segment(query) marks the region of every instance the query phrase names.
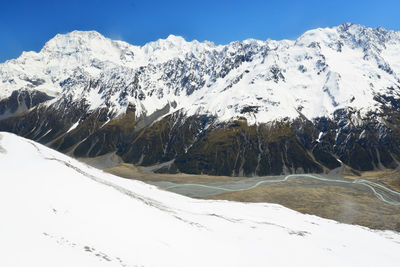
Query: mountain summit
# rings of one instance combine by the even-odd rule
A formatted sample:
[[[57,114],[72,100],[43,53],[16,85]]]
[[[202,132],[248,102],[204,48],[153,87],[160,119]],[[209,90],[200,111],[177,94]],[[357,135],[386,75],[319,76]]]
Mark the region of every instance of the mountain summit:
[[[94,31],[84,32],[77,31],[53,37],[39,53],[29,52],[0,65],[0,129],[14,132],[79,156],[95,156],[115,151],[127,162],[149,165],[174,160],[172,169],[188,172],[233,175],[260,175],[293,172],[326,172],[345,164],[359,170],[397,167],[400,160],[400,136],[397,122],[400,104],[400,33],[379,28],[374,29],[347,23],[337,27],[311,30],[294,40],[268,41],[248,40],[217,46],[210,42],[186,41],[181,37],[172,36],[139,47],[120,41],[113,41]]]

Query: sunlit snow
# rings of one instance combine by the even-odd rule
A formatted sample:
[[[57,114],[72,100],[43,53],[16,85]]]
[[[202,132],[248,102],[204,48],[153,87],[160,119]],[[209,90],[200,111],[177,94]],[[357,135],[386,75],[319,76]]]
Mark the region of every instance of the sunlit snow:
[[[389,231],[374,231],[363,227],[347,225],[309,215],[304,215],[275,204],[249,204],[234,202],[197,200],[166,192],[141,182],[119,178],[95,169],[32,141],[7,133],[0,133],[0,209],[1,213],[0,226],[0,266],[7,266],[217,266],[397,266],[400,261],[400,234]]]

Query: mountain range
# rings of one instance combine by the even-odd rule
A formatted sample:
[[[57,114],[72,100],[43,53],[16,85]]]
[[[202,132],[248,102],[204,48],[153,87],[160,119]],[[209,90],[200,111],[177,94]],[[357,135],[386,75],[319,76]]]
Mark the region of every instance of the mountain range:
[[[163,163],[157,171],[236,176],[256,176],[293,173],[326,173],[345,165],[360,171],[399,167],[400,155],[400,32],[346,23],[332,28],[321,28],[308,31],[295,40],[263,41],[250,39],[225,45],[216,45],[211,42],[186,41],[181,37],[171,35],[167,38],[139,46],[109,39],[94,31],[59,34],[45,44],[40,52],[24,52],[19,58],[0,63],[0,130],[15,133],[76,157],[93,157],[115,152],[124,162],[147,166]]]

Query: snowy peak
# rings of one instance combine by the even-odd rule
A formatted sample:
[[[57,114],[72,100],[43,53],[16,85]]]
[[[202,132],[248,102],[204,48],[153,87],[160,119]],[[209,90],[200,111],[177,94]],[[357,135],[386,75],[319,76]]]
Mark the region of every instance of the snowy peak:
[[[145,47],[151,48],[154,50],[159,50],[157,49],[166,50],[178,48],[183,48],[189,42],[186,42],[184,38],[180,36],[170,35],[165,39],[160,39],[156,41],[146,44]]]
[[[133,60],[134,50],[138,48],[121,41],[114,41],[106,37],[95,31],[75,31],[65,34],[57,34],[54,38],[47,42],[39,54],[41,54],[49,60],[57,59],[62,61],[69,60],[69,61],[73,60],[82,64],[89,64],[95,61],[109,62],[115,64],[119,64],[131,61]]]
[[[345,23],[336,27],[328,28],[319,28],[307,31],[296,40],[296,45],[309,45],[314,42],[322,43],[329,46],[336,42],[344,42],[353,48],[363,48],[368,49],[371,45],[377,47],[384,47],[386,43],[400,41],[400,32],[390,31],[380,27],[373,29],[361,25],[349,23]]]
[[[160,39],[156,41],[145,44],[141,49],[143,56],[149,63],[154,64],[165,62],[174,58],[178,58],[184,61],[186,55],[199,57],[206,52],[217,47],[212,43],[207,41],[201,42],[194,40],[190,42],[186,41],[182,36],[169,35],[166,39]]]
[[[341,25],[337,27],[337,31],[342,34],[341,38],[349,37],[357,43],[370,42],[381,43],[385,43],[393,39],[398,39],[400,33],[393,31],[387,30],[381,27],[374,28],[370,28],[360,25],[350,23],[346,23]]]
[[[112,41],[106,38],[102,35],[95,31],[74,31],[66,34],[57,34],[56,36],[46,43],[41,52],[58,52],[67,54],[73,52],[81,50],[92,50],[106,45],[104,44]]]

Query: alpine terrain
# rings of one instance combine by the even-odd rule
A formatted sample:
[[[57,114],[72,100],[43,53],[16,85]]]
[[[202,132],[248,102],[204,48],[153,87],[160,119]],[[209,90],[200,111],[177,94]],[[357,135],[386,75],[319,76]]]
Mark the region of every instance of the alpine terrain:
[[[59,34],[45,44],[40,52],[24,52],[19,58],[0,64],[0,130],[14,133],[76,157],[94,157],[114,152],[126,162],[146,166],[163,163],[160,172],[182,172],[186,173],[237,176],[257,176],[296,173],[325,173],[344,165],[362,171],[399,167],[400,155],[400,33],[380,28],[374,29],[347,23],[337,27],[311,30],[294,40],[272,41],[248,40],[217,46],[211,42],[185,41],[182,37],[172,36],[139,47],[120,41],[113,41],[94,31]]]
[[[1,218],[0,236],[1,266],[189,266],[366,266],[398,266],[400,259],[400,234],[392,231],[374,231],[364,227],[343,224],[310,215],[305,215],[275,204],[257,203],[250,204],[235,202],[208,200],[197,200],[160,190],[153,186],[137,181],[120,178],[91,167],[35,142],[8,133],[0,132],[0,202]]]

